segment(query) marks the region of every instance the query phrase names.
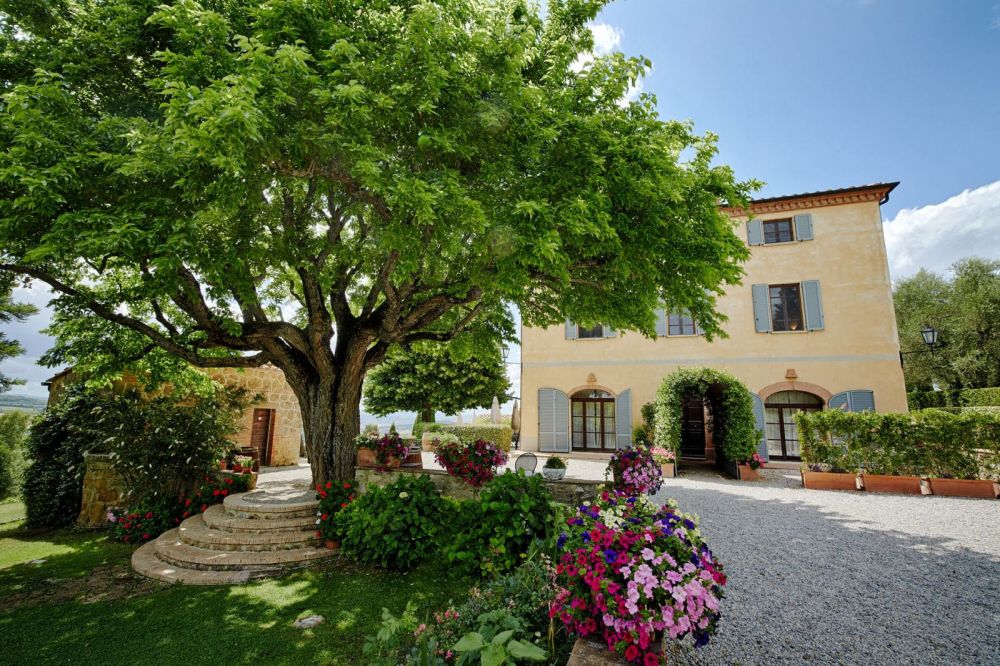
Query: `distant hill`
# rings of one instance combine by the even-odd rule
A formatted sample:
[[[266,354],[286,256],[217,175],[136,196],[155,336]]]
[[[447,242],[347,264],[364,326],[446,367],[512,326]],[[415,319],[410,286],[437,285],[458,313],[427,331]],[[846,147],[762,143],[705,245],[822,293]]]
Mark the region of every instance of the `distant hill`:
[[[41,411],[46,407],[47,399],[42,397],[14,394],[6,394],[0,393],[0,411],[7,411],[13,409],[36,411]]]

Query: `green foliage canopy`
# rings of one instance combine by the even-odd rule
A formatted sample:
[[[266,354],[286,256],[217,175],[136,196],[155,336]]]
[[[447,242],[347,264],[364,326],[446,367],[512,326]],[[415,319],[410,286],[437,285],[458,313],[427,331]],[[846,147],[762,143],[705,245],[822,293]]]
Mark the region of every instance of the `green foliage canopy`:
[[[426,343],[417,343],[410,349],[399,348],[389,353],[385,360],[368,374],[365,384],[364,399],[366,410],[380,416],[397,411],[418,411],[425,423],[433,421],[435,411],[452,414],[465,409],[488,407],[496,396],[504,403],[511,387],[500,347],[496,344],[488,344],[467,352],[455,348],[453,343]]]
[[[939,347],[934,354],[925,353],[907,354],[904,358],[904,373],[908,389],[953,388],[983,388],[1000,386],[1000,262],[972,257],[957,262],[952,268],[953,275],[949,278],[924,270],[896,284],[893,294],[901,348],[905,351],[923,351],[925,347],[920,332],[925,326],[932,326],[939,331]]]
[[[740,278],[747,249],[719,204],[744,205],[754,184],[736,182],[729,167],[713,166],[716,138],[694,133],[692,123],[661,121],[649,94],[624,103],[625,94],[651,63],[616,53],[578,65],[594,43],[588,26],[607,0],[550,0],[546,14],[525,0],[268,0],[185,0],[159,5],[149,0],[63,0],[50,6],[6,1],[0,34],[0,270],[44,281],[60,295],[56,307],[77,320],[86,312],[142,337],[128,350],[160,349],[199,367],[278,365],[299,398],[315,478],[350,476],[363,378],[395,345],[449,339],[514,302],[527,325],[554,325],[566,318],[654,334],[654,309],[662,303],[691,312],[710,336],[721,331],[714,297]]]

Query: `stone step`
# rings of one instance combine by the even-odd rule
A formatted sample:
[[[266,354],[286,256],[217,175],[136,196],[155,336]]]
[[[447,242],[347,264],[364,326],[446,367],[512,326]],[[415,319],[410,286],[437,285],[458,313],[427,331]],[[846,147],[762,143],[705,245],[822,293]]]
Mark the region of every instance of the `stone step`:
[[[190,545],[181,540],[178,527],[163,534],[154,541],[156,556],[165,563],[188,569],[223,571],[244,570],[253,572],[266,571],[273,572],[306,565],[315,561],[334,555],[336,551],[323,548],[306,547],[287,550],[265,551],[222,551]]]
[[[170,584],[199,585],[232,585],[241,584],[269,576],[269,572],[263,571],[237,570],[228,571],[200,570],[181,567],[165,562],[157,556],[155,542],[148,542],[134,552],[131,561],[133,569],[141,575]]]
[[[274,518],[265,520],[257,519],[238,518],[228,514],[221,503],[208,508],[201,516],[207,527],[216,530],[235,533],[262,534],[289,532],[306,532],[313,533],[316,528],[316,521],[317,517],[315,511],[308,516],[278,519]]]
[[[213,529],[207,526],[202,516],[198,515],[187,519],[178,528],[179,538],[183,543],[205,549],[220,551],[233,551],[256,552],[286,550],[300,548],[314,548],[321,545],[313,532],[297,531],[275,531],[269,530],[258,533],[236,533]]]
[[[286,520],[292,518],[310,517],[315,515],[319,504],[315,497],[315,490],[291,486],[270,486],[265,489],[259,489],[245,493],[231,495],[225,498],[223,505],[226,513],[232,517],[255,520]]]

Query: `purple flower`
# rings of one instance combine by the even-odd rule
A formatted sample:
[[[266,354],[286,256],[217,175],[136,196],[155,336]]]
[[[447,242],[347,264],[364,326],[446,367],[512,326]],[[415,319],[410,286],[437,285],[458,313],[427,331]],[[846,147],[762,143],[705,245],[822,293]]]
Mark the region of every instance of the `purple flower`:
[[[567,534],[561,533],[557,541],[557,549],[563,549],[567,540]]]
[[[607,564],[613,564],[617,560],[618,554],[615,550],[611,549],[607,549],[603,551],[604,558]]]

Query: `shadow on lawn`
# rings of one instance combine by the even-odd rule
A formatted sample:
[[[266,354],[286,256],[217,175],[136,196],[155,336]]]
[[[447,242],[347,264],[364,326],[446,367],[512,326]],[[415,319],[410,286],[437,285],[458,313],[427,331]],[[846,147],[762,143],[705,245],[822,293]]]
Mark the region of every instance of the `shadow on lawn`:
[[[701,514],[704,538],[726,567],[729,580],[718,634],[704,650],[680,649],[670,663],[712,664],[839,663],[905,663],[1000,664],[1000,609],[996,595],[1000,587],[1000,562],[998,558],[963,547],[957,540],[884,529],[860,518],[815,506],[815,498],[802,495],[801,501],[785,489],[783,498],[743,495],[737,490],[741,482],[697,477],[711,487],[667,486],[665,494],[678,500],[681,510]],[[868,497],[852,494],[853,501],[872,502],[888,511],[902,502],[926,502],[920,497]],[[997,506],[978,499],[985,521],[996,520]]]
[[[427,566],[405,575],[362,567],[340,560],[240,587],[184,587],[151,582],[130,573],[128,581],[115,581],[121,585],[138,584],[144,588],[142,593],[89,604],[53,598],[0,611],[0,634],[5,635],[5,659],[18,664],[71,663],[133,664],[140,660],[158,664],[249,663],[265,659],[277,664],[292,663],[363,664],[361,650],[366,637],[378,630],[383,605],[398,615],[411,598],[427,616],[450,603],[463,600],[468,584],[439,567]],[[324,616],[326,622],[313,629],[296,629],[292,624],[297,618],[315,614]],[[79,553],[54,556],[48,563],[66,568],[63,558],[80,557]],[[17,575],[38,578],[39,570],[22,570]]]

